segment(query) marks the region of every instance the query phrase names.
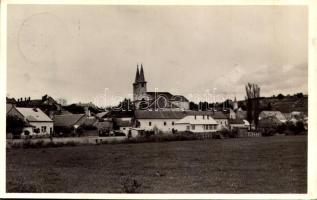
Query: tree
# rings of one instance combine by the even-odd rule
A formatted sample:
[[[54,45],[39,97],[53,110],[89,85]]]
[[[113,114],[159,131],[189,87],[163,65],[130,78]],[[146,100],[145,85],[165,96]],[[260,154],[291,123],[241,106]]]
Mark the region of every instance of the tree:
[[[57,101],[60,105],[65,106],[67,105],[67,100],[64,98],[61,98],[57,99]]]
[[[282,100],[284,97],[284,95],[282,94],[278,94],[277,98],[280,100]]]
[[[304,97],[303,93],[298,93],[294,95],[298,98],[303,98]]]
[[[22,119],[16,116],[7,116],[6,119],[6,132],[8,133],[12,133],[14,135],[20,135],[22,132],[23,128],[27,125],[25,121]]]
[[[198,110],[198,105],[195,103],[191,101],[189,104],[189,109],[192,110]]]
[[[248,83],[245,87],[246,91],[246,98],[245,96],[247,103],[247,119],[249,122],[251,127],[252,121],[253,121],[257,129],[259,113],[260,111],[259,107],[260,105],[259,99],[260,97],[260,87],[256,84],[252,83]]]

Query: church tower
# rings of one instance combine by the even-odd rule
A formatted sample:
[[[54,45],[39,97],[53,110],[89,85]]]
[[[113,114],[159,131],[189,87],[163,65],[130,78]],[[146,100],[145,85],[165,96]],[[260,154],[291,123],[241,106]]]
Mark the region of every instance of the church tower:
[[[238,110],[238,103],[236,99],[236,97],[235,97],[233,105],[233,110],[236,111]]]
[[[145,97],[147,93],[146,83],[144,76],[143,66],[141,63],[141,68],[139,73],[139,68],[137,64],[137,69],[136,73],[135,82],[133,84],[133,100],[136,101],[141,100]]]

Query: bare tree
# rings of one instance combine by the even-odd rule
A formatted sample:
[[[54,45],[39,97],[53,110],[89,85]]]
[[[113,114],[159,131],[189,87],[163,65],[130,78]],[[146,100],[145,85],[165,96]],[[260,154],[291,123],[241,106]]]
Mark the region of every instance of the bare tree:
[[[246,98],[245,96],[247,103],[247,119],[251,125],[253,121],[254,123],[257,129],[259,113],[260,109],[259,111],[260,103],[259,104],[260,93],[260,88],[257,84],[251,83],[249,83],[245,86],[246,90]]]
[[[64,98],[61,98],[57,99],[57,102],[63,106],[66,106],[67,104],[67,100]]]

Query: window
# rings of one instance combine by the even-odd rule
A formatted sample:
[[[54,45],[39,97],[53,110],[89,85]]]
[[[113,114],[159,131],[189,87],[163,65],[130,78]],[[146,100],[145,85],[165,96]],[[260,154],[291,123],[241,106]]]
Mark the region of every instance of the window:
[[[164,126],[166,126],[166,122],[164,120]]]
[[[196,114],[194,117],[196,121]]]
[[[209,125],[205,125],[205,129],[208,130],[209,129]]]
[[[195,125],[191,125],[191,129],[194,130],[195,130]]]
[[[209,115],[207,115],[207,119],[209,119]]]
[[[142,83],[141,86],[144,87],[144,83]]]
[[[172,121],[172,126],[174,126],[174,121]]]
[[[50,134],[54,133],[53,132],[53,128],[51,126],[50,128]]]
[[[149,122],[149,126],[153,125],[151,124],[153,123]]]
[[[203,119],[205,119],[205,116],[203,114]]]
[[[43,133],[46,132],[46,126],[42,126],[41,129],[42,134]]]
[[[124,126],[123,130],[127,129],[125,128]]]

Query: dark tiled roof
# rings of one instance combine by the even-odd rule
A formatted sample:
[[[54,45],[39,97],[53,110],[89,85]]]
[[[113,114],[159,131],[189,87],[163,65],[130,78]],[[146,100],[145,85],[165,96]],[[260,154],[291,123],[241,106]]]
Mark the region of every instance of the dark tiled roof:
[[[136,111],[135,113],[135,117],[138,119],[180,119],[186,116],[191,115],[208,115],[215,119],[227,119],[227,118],[222,112],[218,111],[213,112],[211,111]]]
[[[245,124],[243,120],[241,119],[230,119],[229,122],[231,124]]]
[[[129,127],[133,126],[133,122],[132,122],[129,120],[114,119],[115,122],[117,126],[122,127]]]
[[[63,126],[67,127],[72,126],[78,124],[76,125],[81,125],[85,120],[86,115],[84,114],[67,114],[63,115],[55,115],[53,121],[54,119],[54,126]]]
[[[106,111],[102,112],[98,113],[97,112],[96,117],[100,118],[104,118],[109,112],[110,111]]]
[[[13,105],[9,103],[7,103],[6,106],[6,113],[8,113],[13,107]]]
[[[135,111],[135,117],[138,119],[180,119],[186,116],[186,112],[178,111]]]
[[[106,114],[110,117],[119,118],[131,118],[135,115],[134,114],[132,110],[130,111],[117,111],[113,110],[108,113],[110,114]]]
[[[151,96],[152,99],[155,99],[155,97],[158,98],[160,96],[164,96],[167,100],[172,101],[176,101],[189,102],[188,99],[187,100],[184,96],[180,95],[172,95],[171,93],[167,92],[147,92],[147,95]]]
[[[86,117],[83,123],[85,125],[90,126],[94,126],[98,121],[98,119],[94,117]]]
[[[6,97],[6,103],[12,104],[16,104],[17,100],[16,102],[15,98],[10,98]]]
[[[113,126],[112,127],[112,122],[110,121],[105,121],[101,122],[98,122],[94,125],[99,129],[108,128],[112,128]]]

